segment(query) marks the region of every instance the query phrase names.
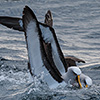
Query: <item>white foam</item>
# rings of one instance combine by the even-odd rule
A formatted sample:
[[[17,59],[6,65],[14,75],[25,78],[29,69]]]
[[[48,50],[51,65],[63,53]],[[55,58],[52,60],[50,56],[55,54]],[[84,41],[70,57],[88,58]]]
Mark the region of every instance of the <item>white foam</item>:
[[[0,81],[5,81],[6,80],[12,83],[16,84],[29,83],[33,82],[33,78],[31,77],[30,73],[25,73],[21,71],[15,73],[11,70],[7,72],[2,72],[0,76]]]

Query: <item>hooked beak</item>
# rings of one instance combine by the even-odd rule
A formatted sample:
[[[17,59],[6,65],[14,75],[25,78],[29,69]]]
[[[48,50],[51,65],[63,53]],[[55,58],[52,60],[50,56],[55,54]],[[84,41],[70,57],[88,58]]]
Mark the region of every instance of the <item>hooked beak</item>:
[[[78,83],[81,90],[82,86],[80,80],[80,75],[76,76],[78,77]]]

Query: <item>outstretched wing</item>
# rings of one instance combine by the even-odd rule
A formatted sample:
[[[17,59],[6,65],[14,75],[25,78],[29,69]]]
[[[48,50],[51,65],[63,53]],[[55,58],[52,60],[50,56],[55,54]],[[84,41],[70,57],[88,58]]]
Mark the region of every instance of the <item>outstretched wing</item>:
[[[65,73],[65,69],[67,72],[66,64],[63,53],[62,52],[59,44],[54,30],[52,27],[50,27],[47,25],[41,23],[39,24],[42,34],[43,40],[47,43],[51,43],[52,55],[54,57],[52,57],[55,64],[58,69],[62,74]]]
[[[24,28],[26,41],[28,53],[29,62],[31,73],[35,74],[36,75],[41,73],[41,68],[42,70],[44,65],[54,79],[59,82],[62,82],[63,78],[62,80],[61,76],[60,72],[59,72],[53,62],[52,64],[51,64],[45,52],[44,46],[45,42],[44,44],[41,31],[39,27],[39,24],[35,15],[32,10],[28,7],[27,6],[24,8],[23,15],[23,26]],[[50,52],[51,54],[51,49]],[[48,49],[48,46],[47,47]],[[49,47],[50,49],[50,46]],[[52,57],[51,58],[52,60]],[[53,65],[55,66],[52,66]]]
[[[40,71],[39,73],[39,68],[43,66],[42,55],[41,54],[40,41],[39,30],[37,24],[37,20],[34,14],[31,12],[30,11],[27,7],[25,7],[23,13],[23,26],[24,28],[26,41],[28,53],[29,62],[31,70],[33,74],[37,74],[38,73],[39,75]]]
[[[23,26],[22,19],[20,18],[11,17],[5,16],[0,16],[0,24],[1,24],[9,28],[15,29],[16,30],[23,31]]]

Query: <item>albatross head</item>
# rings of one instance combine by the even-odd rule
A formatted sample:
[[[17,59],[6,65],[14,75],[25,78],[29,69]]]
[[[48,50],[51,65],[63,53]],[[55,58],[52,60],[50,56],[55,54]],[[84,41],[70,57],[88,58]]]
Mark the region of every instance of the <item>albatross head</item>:
[[[87,87],[86,88],[91,86],[92,84],[92,79],[88,76],[82,73],[80,76],[80,79],[83,87]]]
[[[67,72],[66,73],[62,75],[63,80],[68,84],[69,80],[71,82],[69,83],[75,86],[77,86],[77,84],[80,88],[85,87],[86,87],[86,88],[91,86],[92,84],[92,79],[88,76],[82,73],[80,69],[78,68],[80,67],[75,67],[77,66],[73,67],[69,67]]]
[[[67,72],[66,73],[62,75],[63,80],[67,83],[70,81],[70,82],[72,85],[77,81],[78,84],[81,89],[82,87],[82,85],[80,80],[81,70],[77,67],[69,67]]]

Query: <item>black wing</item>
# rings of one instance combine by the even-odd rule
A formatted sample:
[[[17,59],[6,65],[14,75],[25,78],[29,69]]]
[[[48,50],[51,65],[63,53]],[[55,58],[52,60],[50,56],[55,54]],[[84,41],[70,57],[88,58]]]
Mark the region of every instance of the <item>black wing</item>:
[[[23,31],[23,26],[22,19],[20,18],[11,17],[5,16],[0,16],[0,24],[1,24],[9,28],[11,28],[15,30]]]

